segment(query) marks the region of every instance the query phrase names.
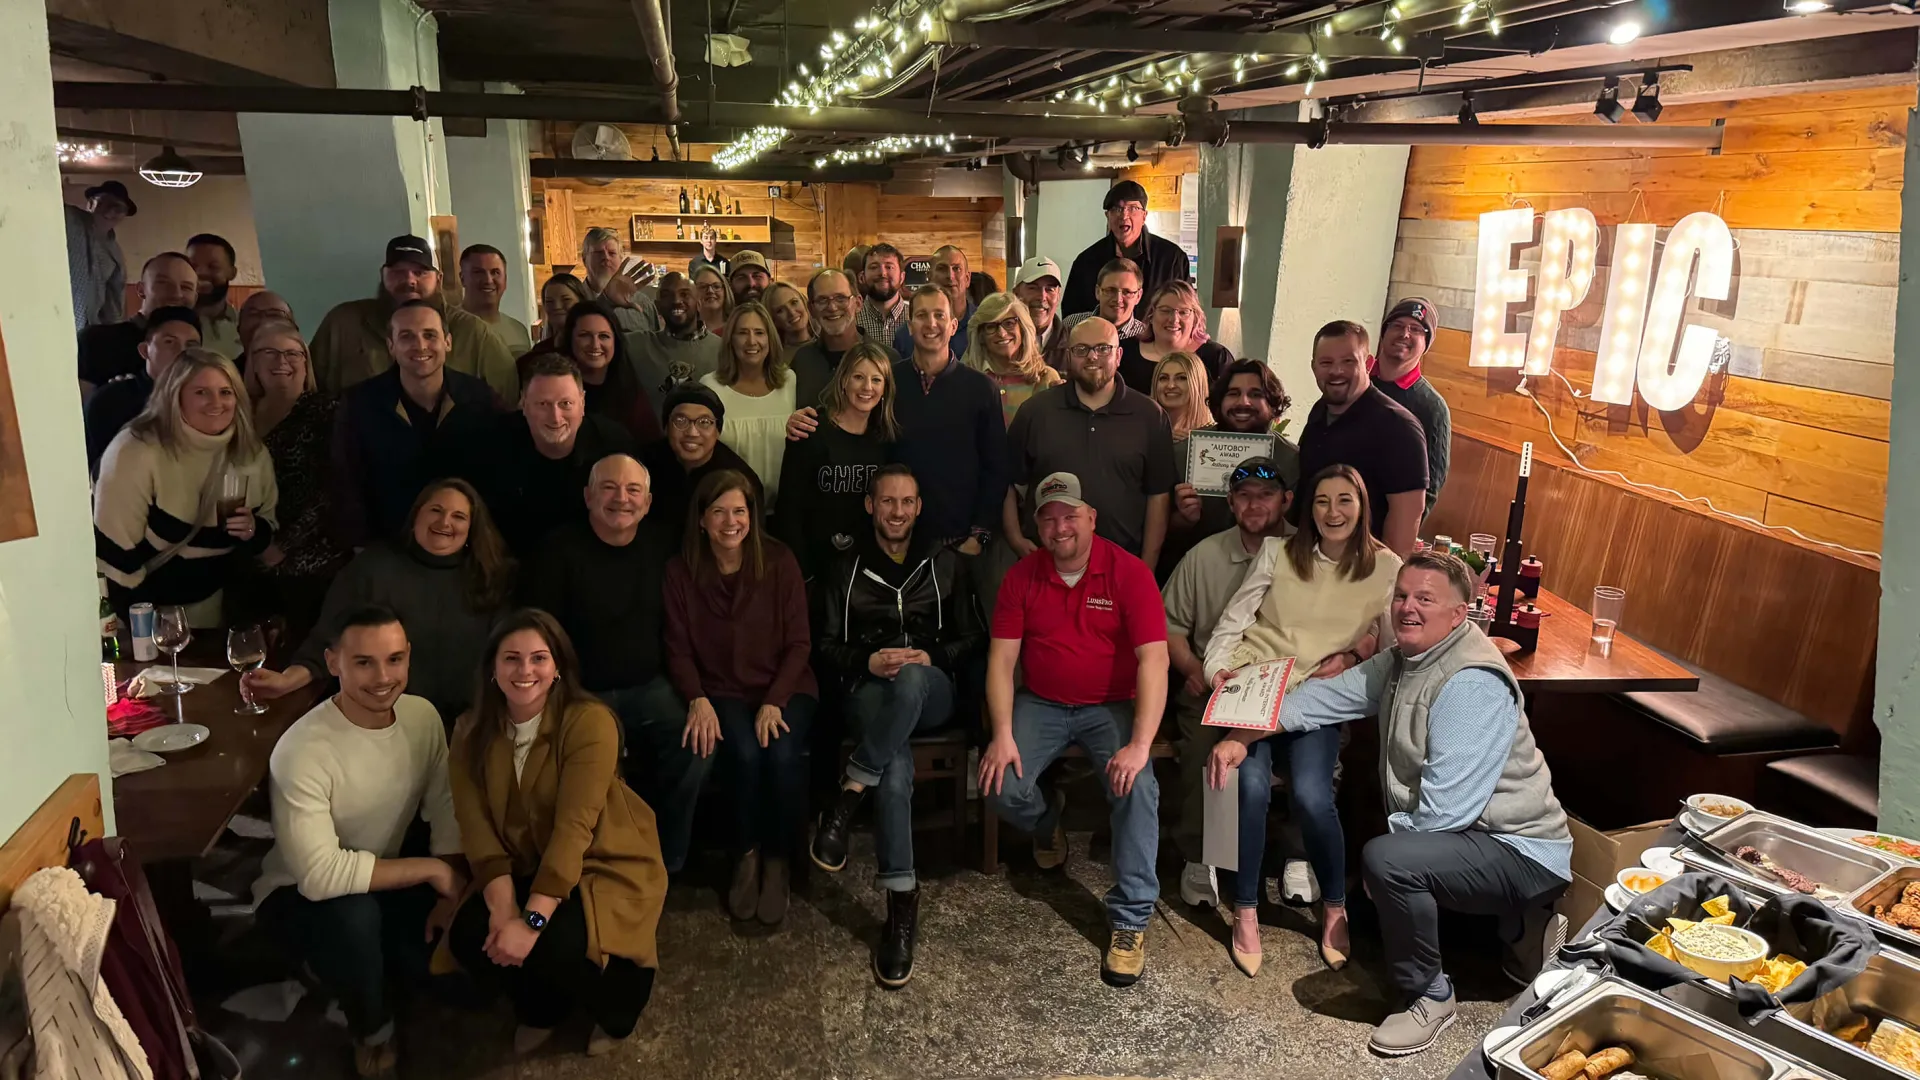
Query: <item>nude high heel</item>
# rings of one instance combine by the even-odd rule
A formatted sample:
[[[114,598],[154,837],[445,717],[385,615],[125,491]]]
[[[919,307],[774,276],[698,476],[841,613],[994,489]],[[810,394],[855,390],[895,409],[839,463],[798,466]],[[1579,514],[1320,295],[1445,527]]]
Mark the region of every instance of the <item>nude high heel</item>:
[[[1324,961],[1332,971],[1340,971],[1347,965],[1350,946],[1347,915],[1344,904],[1332,905],[1322,903],[1322,926],[1320,950]]]
[[[1259,927],[1256,908],[1234,908],[1230,952],[1233,965],[1250,978],[1257,977],[1263,958],[1259,938]],[[1243,936],[1249,939],[1252,946],[1250,950],[1241,947]]]

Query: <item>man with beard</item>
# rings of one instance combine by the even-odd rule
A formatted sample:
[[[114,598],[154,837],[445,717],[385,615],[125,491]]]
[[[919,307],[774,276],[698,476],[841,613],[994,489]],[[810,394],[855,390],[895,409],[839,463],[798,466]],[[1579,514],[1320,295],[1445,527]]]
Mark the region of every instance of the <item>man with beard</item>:
[[[619,330],[626,335],[660,329],[659,315],[636,274],[646,272],[637,265],[631,273],[623,268],[625,257],[619,234],[606,227],[590,228],[582,241],[581,264],[585,270],[582,281],[591,299],[599,299],[614,310]]]
[[[882,340],[865,334],[858,324],[855,307],[858,302],[854,279],[844,271],[829,268],[816,272],[808,283],[809,302],[816,333],[815,339],[795,350],[788,364],[796,382],[796,410],[788,424],[788,439],[802,439],[817,428],[819,398],[831,381],[842,357],[855,344],[867,340],[886,348],[892,361],[900,358]],[[899,308],[903,316],[909,311],[909,305],[902,303]]]
[[[736,305],[758,300],[772,281],[768,264],[759,252],[752,250],[742,250],[731,259],[727,273],[727,280]]]
[[[918,484],[909,468],[893,463],[876,472],[864,501],[872,524],[825,576],[825,616],[814,650],[821,675],[839,679],[858,743],[849,758],[838,796],[822,819],[809,851],[814,864],[831,873],[846,868],[851,819],[868,789],[879,787],[874,823],[879,885],[887,895],[887,918],[871,960],[876,979],[886,989],[904,987],[913,973],[919,895],[912,846],[913,737],[951,722],[961,677],[986,641],[963,560],[936,537],[915,531],[920,505]]]
[[[254,333],[262,326],[270,322],[285,322],[299,328],[289,303],[279,294],[266,289],[249,295],[239,306],[236,321],[237,335],[241,353],[234,361],[244,374],[246,352],[250,347]]]
[[[151,315],[160,308],[193,306],[197,290],[197,279],[191,262],[186,255],[175,252],[164,252],[150,258],[142,268],[140,288],[142,305],[134,317],[123,321],[86,327],[78,336],[78,375],[84,397],[113,379],[134,374],[143,368],[144,362],[139,350]]]
[[[1436,332],[1436,308],[1424,297],[1405,297],[1389,312],[1381,328],[1380,352],[1369,367],[1373,385],[1420,421],[1426,437],[1428,473],[1425,509],[1430,512],[1446,480],[1450,461],[1451,426],[1450,409],[1442,396],[1422,374],[1422,360]]]
[[[136,205],[122,182],[110,180],[85,190],[86,208],[68,204],[64,208],[70,286],[76,334],[91,326],[112,324],[123,321],[126,261],[114,231],[122,220],[138,214]]]
[[[1300,481],[1298,447],[1273,430],[1291,403],[1274,371],[1261,360],[1242,358],[1229,365],[1210,389],[1210,406],[1216,422],[1210,430],[1272,435],[1270,447],[1263,453],[1274,461],[1290,491]],[[1168,545],[1164,549],[1161,566],[1170,569],[1199,540],[1233,527],[1234,517],[1227,497],[1200,494],[1185,478],[1186,459],[1182,455],[1177,463],[1183,478],[1174,486]]]
[[[448,747],[441,717],[426,699],[406,694],[411,649],[405,629],[391,610],[371,606],[351,613],[324,656],[330,672],[339,679],[340,691],[297,720],[276,743],[269,764],[274,843],[252,888],[260,921],[296,968],[304,966],[340,1004],[354,1045],[356,1073],[362,1077],[392,1076],[396,1065],[391,982],[426,983],[435,937],[448,926],[469,880],[449,784]],[[405,851],[408,831],[419,816],[430,826],[427,858]]]
[[[1098,534],[1153,567],[1159,556],[1168,526],[1170,491],[1177,477],[1169,422],[1163,411],[1146,395],[1130,389],[1115,377],[1120,355],[1116,329],[1098,316],[1085,320],[1068,333],[1069,382],[1036,393],[1016,415],[1008,433],[1010,486],[1003,507],[1003,533],[1016,554],[1024,557],[1037,549],[1031,528],[1032,512],[1021,505],[1040,478],[1059,471],[1076,475],[1084,489],[1086,501],[1098,510]]]
[[[1367,369],[1368,331],[1356,323],[1343,320],[1323,325],[1314,338],[1313,372],[1322,395],[1312,408],[1300,437],[1300,484],[1332,464],[1354,466],[1367,484],[1371,515],[1370,532],[1403,558],[1412,552],[1427,501],[1426,436],[1417,418],[1371,383]],[[1298,490],[1289,518],[1296,524],[1310,498],[1301,498]]]
[[[673,387],[685,383],[693,383],[717,370],[721,338],[707,330],[696,306],[693,286],[688,276],[670,271],[660,281],[656,304],[661,323],[660,330],[627,335],[628,351],[638,371],[642,386],[654,400],[661,400]]]
[[[185,349],[200,344],[198,323],[193,310],[181,307],[158,308],[148,316],[146,334],[138,348],[144,365],[140,371],[116,378],[90,396],[84,407],[84,425],[90,475],[97,475],[99,462],[114,437],[142,411],[158,378],[168,369]]]
[[[517,557],[528,559],[545,536],[558,527],[585,518],[586,508],[579,496],[595,463],[609,454],[632,454],[635,442],[625,427],[608,417],[586,413],[584,378],[572,360],[560,354],[540,354],[530,363],[519,411],[495,416],[488,425],[465,434],[460,441],[446,446],[442,474],[465,477],[481,493],[504,539]]]
[[[947,295],[954,316],[950,350],[955,357],[964,357],[968,346],[968,324],[976,305],[970,293],[972,277],[964,251],[953,245],[945,245],[935,251],[930,272],[930,282]],[[897,329],[891,343],[895,353],[904,358],[914,353],[910,312],[909,319]]]
[[[1020,267],[1011,290],[1027,307],[1034,323],[1037,348],[1048,364],[1064,374],[1071,375],[1064,353],[1066,335],[1058,318],[1061,294],[1061,275],[1056,262],[1041,256],[1035,256]]]
[[[711,761],[682,746],[687,709],[664,674],[662,657],[664,616],[663,582],[666,563],[679,550],[681,535],[663,528],[654,513],[649,470],[627,454],[610,454],[592,465],[585,491],[586,518],[556,529],[524,565],[521,603],[550,612],[560,623],[577,649],[584,686],[619,716],[629,752],[624,768],[632,786],[656,812],[665,868],[677,874],[687,859],[695,807]]]
[[[532,351],[533,345],[530,330],[522,321],[501,312],[500,307],[506,285],[506,261],[503,252],[489,245],[475,244],[467,247],[459,257],[462,308],[485,322],[515,359]]]
[[[897,330],[907,319],[907,306],[902,291],[905,279],[903,257],[896,247],[883,241],[870,247],[866,256],[863,289],[866,300],[856,316],[856,323],[861,334],[868,340],[884,346],[892,345]]]
[[[449,345],[441,309],[421,299],[402,303],[389,318],[388,369],[347,389],[338,406],[332,443],[332,499],[334,536],[343,544],[356,549],[400,533],[413,502],[427,482],[438,477],[428,471],[442,444],[472,430],[485,430],[497,403],[492,390],[478,378],[446,369]]]
[[[1146,228],[1148,197],[1143,187],[1135,181],[1127,180],[1111,187],[1103,202],[1108,232],[1074,259],[1061,304],[1068,315],[1097,308],[1096,283],[1103,267],[1111,260],[1119,258],[1131,260],[1140,269],[1144,293],[1151,296],[1163,283],[1192,280],[1188,255],[1177,243],[1152,234]]]
[[[1551,907],[1570,882],[1572,843],[1566,817],[1553,791],[1552,777],[1530,731],[1523,694],[1500,650],[1465,618],[1476,588],[1471,570],[1456,556],[1430,551],[1409,554],[1397,575],[1389,611],[1394,646],[1331,678],[1310,680],[1285,695],[1279,720],[1281,731],[1292,733],[1378,716],[1382,748],[1380,774],[1390,830],[1363,848],[1363,881],[1379,913],[1391,981],[1403,1006],[1374,1029],[1369,1048],[1388,1057],[1425,1051],[1455,1019],[1455,988],[1441,968],[1440,909],[1500,917],[1504,970],[1523,982],[1539,974],[1544,958],[1565,941],[1567,922]],[[1208,785],[1221,789],[1264,733],[1234,730],[1217,742],[1208,762]]]
[[[202,233],[189,238],[185,251],[197,276],[197,297],[194,307],[200,323],[203,347],[238,362],[243,352],[238,325],[238,312],[228,299],[229,288],[236,271],[236,256],[231,243],[216,234]]]
[[[464,310],[446,305],[429,243],[417,236],[397,236],[388,243],[377,297],[339,303],[327,314],[310,342],[311,362],[319,388],[335,394],[387,370],[393,364],[386,339],[391,315],[401,304],[423,300],[443,316],[447,350],[446,365],[452,371],[482,379],[505,403],[517,400],[519,388],[513,357],[484,321]]]
[[[663,405],[665,437],[641,449],[640,460],[650,473],[654,512],[662,527],[673,537],[683,536],[693,491],[704,477],[713,472],[732,470],[748,478],[764,505],[764,490],[756,473],[735,451],[718,440],[724,423],[724,406],[714,392],[697,382],[677,385],[664,396]]]

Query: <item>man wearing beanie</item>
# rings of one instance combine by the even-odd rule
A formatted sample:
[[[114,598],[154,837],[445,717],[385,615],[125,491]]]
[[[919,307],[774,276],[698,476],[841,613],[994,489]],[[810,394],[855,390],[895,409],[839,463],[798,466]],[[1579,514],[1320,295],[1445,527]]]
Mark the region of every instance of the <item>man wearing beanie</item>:
[[[1104,199],[1108,233],[1080,253],[1073,263],[1061,299],[1059,314],[1065,316],[1097,310],[1096,288],[1101,269],[1114,259],[1129,259],[1139,267],[1145,298],[1151,298],[1158,287],[1172,281],[1191,281],[1188,255],[1177,243],[1150,233],[1146,228],[1148,198],[1143,186],[1129,179],[1113,186]]]
[[[1407,409],[1423,426],[1426,441],[1428,475],[1425,508],[1430,513],[1445,481],[1449,469],[1451,433],[1450,411],[1441,394],[1422,375],[1422,360],[1432,343],[1437,326],[1436,308],[1425,297],[1409,296],[1398,302],[1388,313],[1381,327],[1379,351],[1370,368],[1374,385],[1395,402]]]
[[[715,471],[734,470],[747,477],[763,501],[765,488],[753,469],[719,439],[724,420],[724,406],[712,390],[697,383],[680,384],[667,393],[662,404],[664,438],[640,448],[639,459],[650,473],[653,511],[649,514],[674,537],[683,537],[693,491],[701,479]]]

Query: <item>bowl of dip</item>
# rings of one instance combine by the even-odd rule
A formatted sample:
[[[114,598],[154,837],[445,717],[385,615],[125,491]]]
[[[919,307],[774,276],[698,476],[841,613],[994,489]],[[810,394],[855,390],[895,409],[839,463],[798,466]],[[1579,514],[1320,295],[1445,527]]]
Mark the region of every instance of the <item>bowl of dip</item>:
[[[1709,923],[1699,923],[1672,933],[1671,942],[1681,964],[1716,981],[1732,978],[1746,979],[1764,966],[1769,948],[1766,940],[1755,933],[1733,926]]]

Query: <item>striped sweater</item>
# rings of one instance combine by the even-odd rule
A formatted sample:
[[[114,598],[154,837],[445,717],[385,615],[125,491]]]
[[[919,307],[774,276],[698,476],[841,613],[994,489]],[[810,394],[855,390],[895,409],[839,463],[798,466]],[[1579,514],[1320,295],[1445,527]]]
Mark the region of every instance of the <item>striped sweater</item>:
[[[122,613],[135,602],[187,606],[190,624],[200,627],[220,624],[220,591],[234,573],[239,560],[256,556],[272,542],[278,494],[270,456],[263,452],[232,466],[248,478],[247,501],[258,522],[253,539],[243,542],[228,534],[210,506],[204,516],[199,513],[200,495],[210,470],[216,465],[232,432],[210,437],[184,425],[180,447],[172,450],[124,431],[114,438],[102,459],[95,494],[94,515],[97,564],[108,580],[110,601]],[[156,568],[151,565],[160,553],[184,538],[186,542],[170,560]]]

